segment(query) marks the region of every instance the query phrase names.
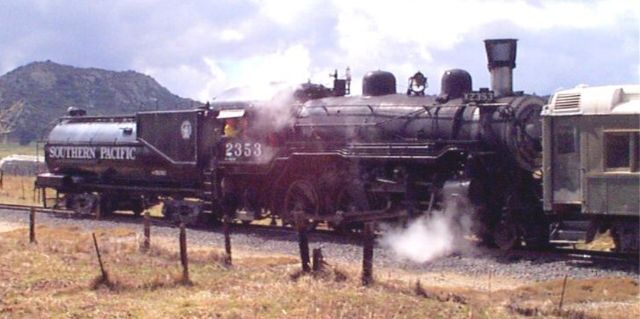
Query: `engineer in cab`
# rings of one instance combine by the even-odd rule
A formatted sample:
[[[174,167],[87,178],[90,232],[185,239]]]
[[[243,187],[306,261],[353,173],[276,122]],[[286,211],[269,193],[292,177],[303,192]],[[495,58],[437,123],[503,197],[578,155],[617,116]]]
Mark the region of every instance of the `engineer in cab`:
[[[230,118],[225,121],[224,130],[224,136],[229,138],[240,137],[244,136],[246,132],[248,125],[248,120],[244,117],[237,118]]]

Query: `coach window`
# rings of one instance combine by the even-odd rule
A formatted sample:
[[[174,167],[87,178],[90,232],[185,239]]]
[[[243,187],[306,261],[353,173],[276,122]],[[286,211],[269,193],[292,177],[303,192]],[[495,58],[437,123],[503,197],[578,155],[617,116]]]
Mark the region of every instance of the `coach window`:
[[[560,126],[556,135],[555,136],[556,142],[555,140],[556,150],[557,154],[567,154],[574,153],[578,150],[576,148],[578,136],[576,129],[574,127],[564,126]]]
[[[609,171],[638,171],[640,160],[640,143],[639,138],[640,134],[637,132],[605,132],[604,144],[605,158],[605,169]]]

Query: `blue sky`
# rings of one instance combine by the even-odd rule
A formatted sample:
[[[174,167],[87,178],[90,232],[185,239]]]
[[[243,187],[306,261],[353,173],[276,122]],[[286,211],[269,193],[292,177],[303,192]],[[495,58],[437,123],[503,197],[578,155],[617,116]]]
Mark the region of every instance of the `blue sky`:
[[[113,0],[68,1],[64,0],[2,0],[0,4],[0,75],[28,62],[48,60],[81,67],[95,67],[113,70],[135,70],[152,76],[174,93],[203,101],[224,97],[224,92],[232,88],[248,86],[253,90],[247,98],[260,97],[260,89],[273,82],[296,83],[311,81],[330,84],[329,72],[350,67],[354,77],[353,93],[360,94],[360,77],[370,70],[382,69],[396,73],[399,91],[405,90],[408,77],[419,70],[429,77],[429,93],[439,92],[441,73],[450,68],[463,68],[472,73],[474,88],[490,86],[482,40],[489,38],[519,38],[518,57],[514,83],[514,89],[544,94],[582,84],[596,85],[640,82],[640,1],[436,1],[260,0],[197,1]]]

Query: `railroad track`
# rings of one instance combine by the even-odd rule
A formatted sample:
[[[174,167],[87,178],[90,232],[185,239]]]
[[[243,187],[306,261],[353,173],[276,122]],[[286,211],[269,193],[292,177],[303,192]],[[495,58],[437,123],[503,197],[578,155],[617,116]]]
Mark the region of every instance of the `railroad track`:
[[[623,253],[612,251],[601,251],[581,249],[571,248],[559,248],[555,247],[549,252],[554,253],[563,254],[573,258],[587,260],[610,261],[622,261],[638,263],[640,257],[637,253],[633,254]]]
[[[263,233],[267,232],[277,236],[293,236],[298,232],[294,227],[256,224],[244,224],[237,222],[232,222],[230,225],[232,231],[246,233],[259,232]],[[65,218],[88,219],[95,219],[95,215],[85,215],[79,214],[71,210],[62,209],[44,208],[40,206],[13,204],[0,204],[0,209],[29,212],[33,209],[38,213],[50,214],[56,216],[64,216]],[[344,240],[345,238],[360,239],[359,233],[339,233],[335,231],[327,229],[309,229],[313,235],[319,235],[328,240],[332,237],[340,237]],[[99,220],[137,224],[141,224],[143,219],[140,217],[128,214],[122,214],[116,213],[103,216]],[[173,227],[178,227],[178,222],[169,221],[161,217],[150,216],[150,221],[152,226]],[[191,225],[187,227],[196,230],[222,230],[222,224],[211,225],[209,224],[202,224],[198,225]]]
[[[638,254],[628,254],[609,251],[601,251],[570,248],[563,246],[551,246],[551,249],[543,251],[535,251],[520,249],[508,252],[507,258],[563,258],[581,261],[602,262],[629,262],[639,264],[640,258]],[[269,225],[253,224],[231,223],[230,226],[233,233],[258,233],[287,238],[295,238],[297,231],[294,227],[288,227]],[[92,215],[81,215],[71,210],[47,208],[37,206],[14,204],[0,204],[0,209],[29,212],[33,209],[37,212],[70,218],[85,219],[96,218]],[[342,233],[327,229],[314,229],[310,233],[323,241],[335,241],[359,243],[363,237],[358,232]],[[102,218],[100,220],[136,224],[142,224],[142,218],[133,215],[121,214],[111,214]],[[160,217],[150,217],[152,226],[177,227],[177,223],[166,220]],[[221,225],[196,225],[188,228],[202,230],[222,231]]]
[[[46,208],[39,206],[28,205],[14,204],[4,204],[0,203],[0,209],[5,209],[25,211],[29,211],[33,209],[37,212],[43,213],[62,214],[75,214],[75,212],[68,210],[56,209],[50,208]]]

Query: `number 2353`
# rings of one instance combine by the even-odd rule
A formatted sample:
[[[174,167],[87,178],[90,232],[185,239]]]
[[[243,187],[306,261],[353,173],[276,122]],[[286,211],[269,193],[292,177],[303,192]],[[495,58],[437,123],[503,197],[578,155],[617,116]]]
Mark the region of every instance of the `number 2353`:
[[[225,143],[225,157],[258,157],[263,154],[262,145],[259,143]]]

